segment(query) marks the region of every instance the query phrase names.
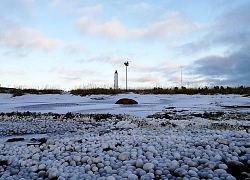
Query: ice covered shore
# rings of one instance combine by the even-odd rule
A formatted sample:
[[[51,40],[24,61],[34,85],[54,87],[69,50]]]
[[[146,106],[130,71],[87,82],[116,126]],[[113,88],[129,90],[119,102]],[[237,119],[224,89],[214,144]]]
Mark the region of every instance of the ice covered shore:
[[[180,96],[139,96],[135,95],[140,104],[136,106],[112,106],[113,99],[121,97],[87,97],[84,102],[77,97],[53,96],[34,96],[20,97],[15,99],[5,95],[0,97],[4,113],[0,113],[0,179],[41,179],[62,179],[101,179],[105,180],[122,179],[209,179],[222,179],[229,180],[250,178],[250,114],[247,108],[238,108],[238,106],[245,107],[249,102],[248,97],[234,96]],[[102,112],[101,108],[113,112],[124,112],[127,114],[82,114],[77,112],[81,112],[83,108],[90,110],[87,112]],[[48,113],[49,108],[61,111],[76,109],[76,113]],[[8,112],[8,110],[21,110],[30,112]],[[44,110],[46,113],[39,113]]]

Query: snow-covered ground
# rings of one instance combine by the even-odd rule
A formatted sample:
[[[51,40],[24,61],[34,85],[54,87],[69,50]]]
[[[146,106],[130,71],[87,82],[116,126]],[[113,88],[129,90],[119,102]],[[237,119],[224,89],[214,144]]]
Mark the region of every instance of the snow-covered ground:
[[[156,112],[160,112],[166,108],[173,107],[180,110],[187,110],[191,112],[195,112],[229,110],[224,106],[250,106],[250,98],[237,95],[141,95],[132,93],[130,94],[108,95],[95,95],[80,97],[82,96],[74,96],[69,94],[57,95],[33,95],[29,94],[17,97],[12,97],[11,94],[0,94],[0,112],[24,111],[39,112],[43,113],[48,112],[65,113],[69,112],[88,113],[100,113],[123,114],[128,114],[140,117],[145,117]],[[137,100],[139,105],[118,105],[114,103],[121,98],[131,98]],[[241,108],[240,111],[248,111],[248,108]]]
[[[9,94],[0,94],[0,112],[4,112],[0,115],[0,179],[109,179],[204,179],[239,179],[250,178],[250,115],[249,110],[250,98],[239,95],[147,95],[131,94],[108,95],[74,96],[66,93],[62,95],[26,95],[18,97],[13,97]],[[121,98],[130,98],[137,101],[138,105],[118,105],[114,103]],[[93,116],[82,114],[108,114],[114,114],[97,119]],[[37,112],[32,114],[25,115],[14,113],[10,117],[9,112]],[[73,116],[66,116],[66,112],[72,112]],[[48,112],[62,114],[57,115]]]

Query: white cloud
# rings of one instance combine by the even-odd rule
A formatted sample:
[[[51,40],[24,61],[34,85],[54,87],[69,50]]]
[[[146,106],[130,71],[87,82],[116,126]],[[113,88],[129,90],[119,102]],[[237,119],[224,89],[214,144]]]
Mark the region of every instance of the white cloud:
[[[0,46],[1,46],[12,49],[20,49],[24,50],[29,49],[42,49],[46,51],[52,50],[54,48],[61,43],[60,42],[60,41],[56,39],[52,39],[46,38],[43,35],[41,31],[33,29],[28,29],[20,27],[14,23],[3,19],[0,19]]]
[[[163,20],[150,25],[146,28],[142,29],[135,29],[130,32],[130,37],[133,39],[141,39],[154,40],[158,40],[167,39],[173,36],[178,34],[189,33],[197,29],[197,25],[195,23],[186,21],[177,13],[172,12],[170,13],[166,13]]]
[[[122,64],[128,60],[126,58],[116,57],[108,57],[107,60],[108,63],[115,64],[124,65]]]
[[[125,30],[125,29],[119,21],[115,19],[101,23],[98,24],[93,18],[83,17],[80,19],[75,23],[77,27],[78,27],[82,30],[94,35],[97,35],[109,38],[120,38],[124,37],[126,31]]]

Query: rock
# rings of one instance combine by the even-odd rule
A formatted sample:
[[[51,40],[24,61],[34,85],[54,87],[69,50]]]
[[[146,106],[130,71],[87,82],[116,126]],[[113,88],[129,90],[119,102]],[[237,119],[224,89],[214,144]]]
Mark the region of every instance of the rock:
[[[143,170],[148,171],[154,168],[154,164],[150,163],[147,163],[143,165]]]
[[[6,160],[0,160],[0,166],[2,166],[6,165],[7,166],[8,165],[8,161]]]
[[[235,166],[244,166],[244,164],[242,162],[233,160],[230,160],[226,162],[228,164],[226,165]]]
[[[124,98],[120,99],[114,104],[138,104],[138,102],[132,99]]]
[[[14,142],[26,140],[23,138],[9,138],[11,139],[7,139],[6,142]]]

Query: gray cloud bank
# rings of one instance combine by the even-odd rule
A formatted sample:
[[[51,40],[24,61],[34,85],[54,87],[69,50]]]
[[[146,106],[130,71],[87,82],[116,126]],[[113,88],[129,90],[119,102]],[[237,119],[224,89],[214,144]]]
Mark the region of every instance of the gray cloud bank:
[[[219,19],[216,24],[210,27],[210,31],[205,35],[201,41],[197,42],[191,42],[186,44],[182,46],[183,50],[187,53],[196,53],[200,51],[204,51],[210,48],[220,48],[220,46],[227,47],[224,53],[219,55],[217,54],[213,54],[197,59],[190,67],[190,74],[195,75],[200,78],[202,78],[204,82],[208,84],[221,85],[229,85],[233,86],[238,85],[243,85],[250,86],[250,19],[250,4],[249,2],[244,5],[238,7],[226,13],[221,17]]]

